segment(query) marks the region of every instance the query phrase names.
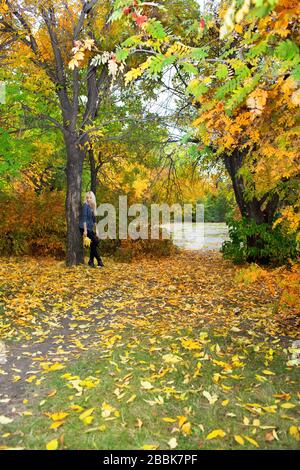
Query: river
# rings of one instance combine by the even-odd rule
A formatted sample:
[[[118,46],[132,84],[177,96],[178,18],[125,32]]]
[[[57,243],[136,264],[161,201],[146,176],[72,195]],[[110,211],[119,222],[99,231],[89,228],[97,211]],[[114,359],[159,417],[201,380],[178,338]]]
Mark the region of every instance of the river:
[[[225,240],[228,240],[228,226],[224,223],[200,223],[196,225],[196,223],[186,223],[181,226],[181,224],[174,222],[175,223],[161,225],[169,233],[171,233],[174,245],[186,250],[219,250]]]

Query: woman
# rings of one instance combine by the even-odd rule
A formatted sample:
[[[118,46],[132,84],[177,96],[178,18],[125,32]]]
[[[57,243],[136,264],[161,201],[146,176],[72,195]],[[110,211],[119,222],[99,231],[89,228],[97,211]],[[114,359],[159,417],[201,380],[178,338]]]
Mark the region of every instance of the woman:
[[[104,266],[100,256],[97,252],[97,247],[99,242],[98,237],[98,233],[96,225],[96,199],[94,193],[90,190],[86,195],[85,203],[83,205],[80,220],[79,226],[81,233],[84,237],[88,237],[91,241],[90,248],[90,257],[88,265],[95,268],[94,261],[95,257],[99,265],[96,267],[102,267]]]

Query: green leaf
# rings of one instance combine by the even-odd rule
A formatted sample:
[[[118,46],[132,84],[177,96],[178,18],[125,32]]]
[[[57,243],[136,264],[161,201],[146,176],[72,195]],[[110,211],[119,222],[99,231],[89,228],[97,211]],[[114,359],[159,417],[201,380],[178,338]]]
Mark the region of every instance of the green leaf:
[[[181,64],[182,69],[186,72],[191,75],[194,74],[198,74],[198,69],[192,64],[185,62]]]
[[[164,58],[163,63],[163,69],[166,65],[167,66],[173,63],[177,60],[177,57],[174,55],[170,55],[172,56],[166,57]]]
[[[140,42],[141,39],[139,35],[135,35],[128,38],[120,44],[122,45],[120,46],[128,47],[132,47],[136,45]]]
[[[193,48],[191,52],[191,56],[192,58],[197,60],[201,60],[205,58],[209,55],[208,52],[208,48],[206,45],[205,47],[197,48]]]
[[[298,81],[299,80],[300,82],[300,65],[298,65],[300,64],[296,65],[292,71],[291,75],[293,79]]]
[[[159,54],[156,56],[151,57],[150,61],[149,70],[151,74],[156,74],[161,72],[163,68],[164,64],[165,58],[163,54]]]
[[[119,62],[125,61],[129,54],[129,50],[127,49],[118,48],[116,52],[116,60]]]
[[[299,48],[295,43],[290,40],[285,40],[287,41],[283,41],[276,47],[275,51],[275,55],[280,58],[284,60],[290,60],[294,58],[299,52]]]
[[[218,64],[216,73],[216,77],[221,80],[222,79],[226,78],[228,75],[228,67],[224,64]]]
[[[108,22],[112,22],[117,20],[121,18],[123,14],[123,9],[117,9],[119,10],[115,10],[110,16],[108,20]]]
[[[208,89],[206,85],[205,85],[197,79],[193,79],[188,85],[187,90],[187,92],[191,94],[197,99],[202,95],[208,91]]]
[[[249,52],[246,55],[246,57],[256,57],[267,54],[267,53],[269,46],[267,40],[262,40],[264,41],[261,41],[257,44],[251,47]]]
[[[155,39],[160,39],[160,40],[164,39],[167,35],[166,31],[165,31],[163,26],[161,22],[157,20],[153,19],[152,19],[148,21],[145,28],[148,33]]]

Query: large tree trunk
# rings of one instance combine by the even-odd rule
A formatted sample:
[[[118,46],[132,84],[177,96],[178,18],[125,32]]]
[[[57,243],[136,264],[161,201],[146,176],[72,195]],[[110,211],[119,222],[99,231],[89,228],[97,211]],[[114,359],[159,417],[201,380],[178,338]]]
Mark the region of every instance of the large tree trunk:
[[[242,176],[239,175],[239,171],[243,164],[243,158],[244,156],[242,152],[234,151],[232,154],[223,156],[223,160],[232,182],[235,198],[241,213],[242,217],[253,221],[258,224],[262,224],[264,223],[271,224],[278,208],[279,198],[277,194],[272,195],[268,194],[264,195],[260,200],[255,197],[249,200],[245,197],[246,193],[245,185]],[[269,198],[267,203],[265,201]]]
[[[77,265],[84,262],[84,256],[82,238],[79,229],[79,220],[81,208],[82,171],[84,155],[83,153],[76,144],[76,135],[69,134],[65,134],[65,141],[67,153],[67,165],[66,169],[67,177],[66,212],[67,230],[67,249],[66,262],[67,266]]]

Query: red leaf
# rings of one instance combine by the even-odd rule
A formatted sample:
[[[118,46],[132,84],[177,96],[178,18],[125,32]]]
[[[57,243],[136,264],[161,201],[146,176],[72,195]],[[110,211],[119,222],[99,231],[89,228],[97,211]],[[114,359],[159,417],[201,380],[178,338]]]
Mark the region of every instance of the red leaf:
[[[136,20],[136,22],[139,28],[141,28],[144,23],[147,22],[148,18],[147,16],[143,15],[139,16],[138,16]]]

